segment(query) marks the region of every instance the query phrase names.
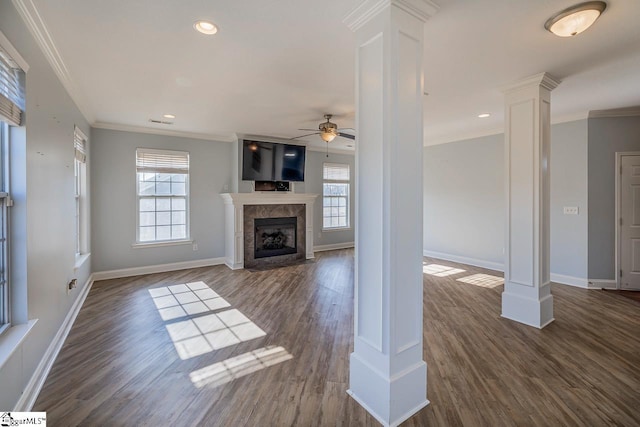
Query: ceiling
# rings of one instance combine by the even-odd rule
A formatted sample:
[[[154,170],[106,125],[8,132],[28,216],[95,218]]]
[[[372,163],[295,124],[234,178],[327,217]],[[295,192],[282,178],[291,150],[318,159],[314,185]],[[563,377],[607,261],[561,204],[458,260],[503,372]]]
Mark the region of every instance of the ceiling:
[[[341,20],[360,0],[301,1],[297,0],[109,0],[13,0],[42,21],[35,24],[48,31],[48,49],[68,90],[90,122],[97,127],[169,132],[228,141],[238,134],[291,138],[304,133],[297,128],[316,128],[327,112],[340,127],[354,127],[354,36]],[[558,38],[545,30],[543,24],[551,15],[581,0],[435,0],[441,8],[425,25],[425,74],[424,137],[427,145],[501,132],[503,124],[502,86],[544,71],[563,81],[552,94],[552,120],[556,122],[586,117],[588,111],[640,106],[640,0],[607,0],[608,8],[592,28],[573,38]],[[197,19],[209,19],[219,26],[218,34],[206,37],[191,28]],[[167,113],[176,115],[172,125],[153,125],[148,119],[160,119]],[[330,144],[338,150],[354,142],[339,137]],[[304,139],[310,146],[325,147],[318,135]],[[489,112],[491,117],[479,120],[477,114]]]

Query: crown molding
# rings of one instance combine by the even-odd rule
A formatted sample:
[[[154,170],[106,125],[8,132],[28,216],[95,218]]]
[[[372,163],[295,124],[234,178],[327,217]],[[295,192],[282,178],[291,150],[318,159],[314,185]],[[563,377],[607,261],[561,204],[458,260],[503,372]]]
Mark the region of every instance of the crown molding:
[[[491,128],[468,132],[463,133],[459,133],[442,136],[431,138],[425,138],[423,144],[425,147],[429,146],[440,145],[448,143],[457,142],[471,139],[484,137],[488,136],[497,135],[504,133],[504,127],[495,127]]]
[[[597,110],[589,111],[588,116],[590,118],[595,118],[618,117],[625,117],[640,116],[640,106],[635,106],[633,107],[619,108],[615,109],[601,110]]]
[[[550,91],[556,88],[562,81],[552,77],[549,73],[544,72],[531,76],[530,76],[510,84],[501,87],[501,91],[505,93],[515,91],[531,85],[538,85]]]
[[[84,117],[89,123],[93,123],[95,119],[93,112],[85,101],[84,97],[79,89],[75,84],[44,22],[32,0],[12,0],[12,2],[49,63],[60,81]]]
[[[27,73],[29,69],[29,65],[14,47],[4,34],[0,30],[0,50],[4,50],[11,58],[9,59],[14,60],[17,66],[21,68],[24,73]]]
[[[383,10],[390,6],[395,6],[422,21],[425,22],[438,11],[439,7],[438,5],[429,0],[366,0],[361,3],[352,11],[343,18],[343,22],[351,31],[355,32]]]
[[[211,141],[224,142],[234,142],[238,140],[235,134],[221,135],[223,134],[208,134],[183,131],[160,129],[138,126],[112,123],[96,122],[91,126],[92,128],[110,130],[149,134],[179,137]]]
[[[499,135],[504,133],[504,127],[500,126],[486,129],[462,133],[452,134],[433,138],[425,139],[423,144],[425,147],[430,146],[461,141],[495,135]],[[589,112],[585,111],[557,116],[551,117],[551,125],[566,123],[581,120],[585,120],[589,117]]]

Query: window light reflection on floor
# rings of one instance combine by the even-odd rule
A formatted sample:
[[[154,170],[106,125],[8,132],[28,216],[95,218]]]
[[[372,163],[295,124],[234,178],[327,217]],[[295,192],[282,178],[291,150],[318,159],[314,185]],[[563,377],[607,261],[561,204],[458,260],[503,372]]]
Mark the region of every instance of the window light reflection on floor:
[[[444,277],[456,274],[465,272],[466,270],[456,268],[448,266],[434,264],[424,265],[427,263],[423,263],[423,273],[431,275],[438,277]]]
[[[273,365],[284,362],[293,358],[283,347],[277,346],[269,346],[236,356],[195,371],[190,373],[190,378],[193,384],[198,388],[209,386],[214,387],[225,384],[233,380]]]
[[[494,288],[504,283],[504,279],[501,277],[485,274],[475,274],[469,276],[457,279],[457,281],[474,285],[487,288]]]
[[[168,321],[186,317],[187,319],[167,324],[166,328],[180,358],[184,360],[226,347],[264,336],[267,334],[237,309],[229,309],[212,313],[217,310],[229,308],[230,304],[202,282],[195,282],[149,289],[149,292],[159,313],[163,320]]]

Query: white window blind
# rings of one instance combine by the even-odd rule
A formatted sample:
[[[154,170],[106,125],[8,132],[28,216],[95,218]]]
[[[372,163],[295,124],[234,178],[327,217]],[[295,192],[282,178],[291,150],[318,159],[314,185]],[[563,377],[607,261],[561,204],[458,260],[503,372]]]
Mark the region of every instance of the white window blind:
[[[0,119],[4,120],[13,125],[20,126],[22,115],[25,107],[24,82],[24,72],[5,50],[0,47]]]
[[[348,164],[323,163],[323,230],[345,229],[349,227],[349,221],[350,199],[349,195],[350,185],[350,169]]]
[[[138,222],[137,243],[149,243],[176,240],[184,240],[189,238],[189,205],[188,201],[189,187],[189,152],[138,148],[136,152],[137,185],[138,199]]]
[[[136,169],[138,173],[156,173],[179,174],[187,174],[189,171],[189,153],[185,152],[138,148],[137,153]]]
[[[323,168],[323,179],[327,180],[348,181],[350,178],[350,174],[349,165],[343,164],[324,163]]]
[[[74,134],[74,142],[75,156],[76,160],[81,161],[79,162],[86,163],[86,144],[87,138],[84,134],[79,128],[75,127]]]

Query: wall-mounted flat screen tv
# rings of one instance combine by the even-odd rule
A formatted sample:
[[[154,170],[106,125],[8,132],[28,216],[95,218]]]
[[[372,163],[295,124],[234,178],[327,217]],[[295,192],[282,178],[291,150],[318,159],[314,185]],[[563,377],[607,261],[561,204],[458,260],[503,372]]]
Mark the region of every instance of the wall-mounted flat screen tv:
[[[304,146],[247,140],[243,140],[243,147],[242,174],[242,180],[267,181],[304,181],[306,147]]]

